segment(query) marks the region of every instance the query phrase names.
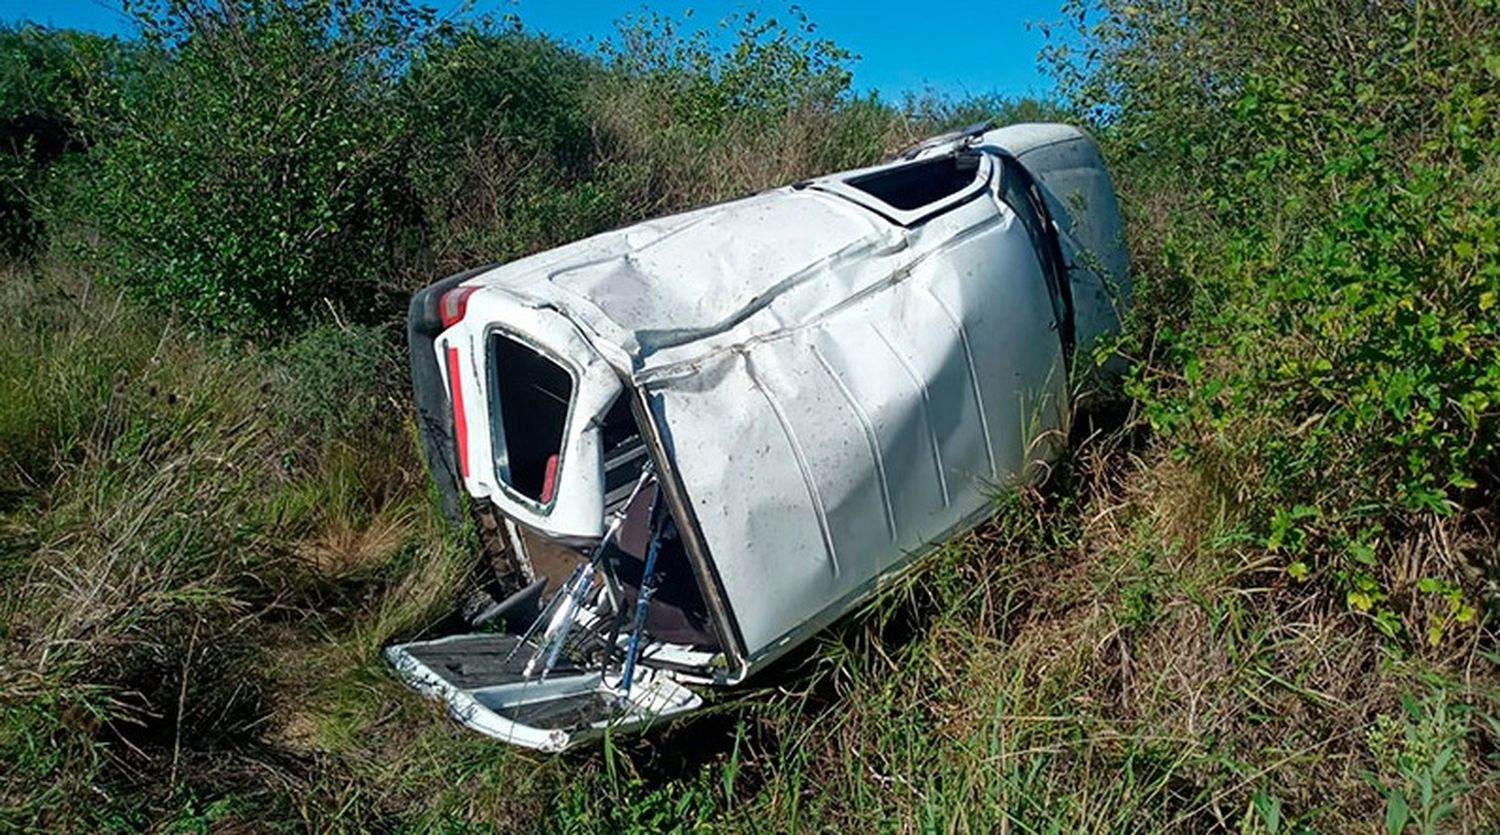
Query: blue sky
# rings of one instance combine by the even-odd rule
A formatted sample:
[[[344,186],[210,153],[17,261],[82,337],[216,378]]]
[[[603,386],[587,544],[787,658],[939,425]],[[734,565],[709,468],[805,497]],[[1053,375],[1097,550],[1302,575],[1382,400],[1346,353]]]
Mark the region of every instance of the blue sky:
[[[1036,56],[1043,43],[1041,32],[1026,24],[1058,19],[1061,0],[1012,0],[981,11],[975,5],[930,7],[910,0],[867,0],[860,2],[829,0],[802,0],[799,4],[818,27],[817,33],[862,56],[855,66],[855,86],[861,90],[875,90],[889,98],[928,87],[952,95],[995,93],[1011,96],[1048,93],[1052,83],[1038,71]],[[618,18],[644,6],[637,2],[599,2],[595,0],[478,0],[480,10],[517,14],[526,28],[579,44],[610,35]],[[0,21],[12,23],[24,20],[109,33],[129,33],[129,25],[115,0],[0,0]],[[768,16],[784,15],[790,2],[753,3],[742,0],[656,0],[647,4],[653,11],[679,18],[691,8],[695,24],[710,28],[730,13],[755,9]],[[459,7],[457,0],[427,0],[446,12]]]

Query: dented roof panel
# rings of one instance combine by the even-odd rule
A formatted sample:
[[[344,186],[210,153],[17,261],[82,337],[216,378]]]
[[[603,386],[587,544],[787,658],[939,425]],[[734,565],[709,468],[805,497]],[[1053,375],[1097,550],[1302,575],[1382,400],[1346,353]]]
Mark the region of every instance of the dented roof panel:
[[[702,214],[628,251],[548,272],[548,280],[570,296],[587,300],[618,327],[636,334],[638,343],[647,348],[660,343],[682,341],[726,327],[738,314],[780,291],[794,277],[852,245],[878,235],[881,229],[866,213],[811,193],[783,190],[727,204],[717,211]]]

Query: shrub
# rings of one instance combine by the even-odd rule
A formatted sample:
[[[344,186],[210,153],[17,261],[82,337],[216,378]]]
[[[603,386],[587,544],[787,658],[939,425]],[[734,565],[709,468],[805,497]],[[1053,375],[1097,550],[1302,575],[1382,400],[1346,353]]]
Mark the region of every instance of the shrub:
[[[1500,321],[1494,312],[1500,295],[1500,131],[1491,115],[1500,101],[1500,18],[1489,3],[1372,3],[1355,6],[1319,0],[1201,5],[1170,0],[1130,4],[1109,1],[1073,7],[1089,21],[1094,63],[1054,50],[1076,102],[1093,112],[1118,167],[1133,220],[1143,304],[1134,349],[1143,360],[1130,386],[1155,428],[1183,455],[1217,477],[1243,523],[1263,546],[1283,555],[1292,577],[1328,579],[1383,630],[1441,638],[1442,626],[1473,617],[1451,584],[1463,578],[1452,548],[1422,548],[1415,567],[1397,563],[1398,553],[1434,524],[1466,524],[1471,512],[1492,506],[1500,470]]]
[[[485,21],[445,29],[431,38],[401,85],[403,105],[413,119],[412,177],[433,233],[434,256],[446,270],[513,258],[579,238],[620,223],[625,213],[613,187],[620,173],[598,163],[586,97],[603,72],[598,60],[542,36],[525,35],[513,19],[500,27]]]
[[[278,351],[281,384],[276,401],[283,413],[284,428],[293,436],[319,442],[329,439],[367,439],[374,435],[388,436],[399,431],[403,417],[404,369],[384,330],[372,326],[322,324],[298,336]]]
[[[718,45],[715,33],[708,29],[681,30],[680,24],[660,14],[644,13],[621,21],[618,41],[605,44],[604,54],[616,73],[637,80],[670,105],[675,117],[671,124],[692,130],[709,142],[732,124],[751,124],[764,129],[774,128],[781,117],[796,110],[833,107],[848,95],[851,78],[850,65],[855,56],[827,39],[814,37],[815,28],[805,14],[793,7],[790,27],[773,18],[763,18],[754,11],[721,20],[718,28],[733,34],[729,46]]]
[[[814,174],[871,163],[897,144],[898,113],[874,97],[856,98],[850,87],[850,66],[856,56],[817,36],[810,21],[793,6],[789,23],[751,13],[722,20],[715,31],[652,13],[622,19],[618,36],[600,49],[610,72],[591,92],[604,158],[636,175],[627,185],[630,219],[684,209],[788,183]]]
[[[422,233],[418,206],[404,175],[406,119],[393,104],[392,79],[406,65],[429,22],[428,15],[398,0],[237,0],[221,4],[198,0],[172,0],[136,10],[146,34],[143,51],[118,72],[96,72],[77,117],[92,148],[87,165],[77,167],[62,199],[62,214],[93,234],[88,250],[104,279],[122,285],[138,297],[211,327],[263,334],[311,321],[332,306],[357,319],[369,319],[383,308],[384,279],[410,257]]]
[[[525,153],[545,156],[565,172],[574,173],[587,164],[593,143],[584,103],[587,88],[601,70],[596,60],[545,37],[524,35],[514,20],[501,27],[482,20],[467,24],[443,28],[430,37],[401,83],[403,105],[409,112],[421,141],[412,143],[418,161],[413,170],[424,192],[454,190],[463,173],[453,164],[466,146],[490,140],[505,141]]]
[[[37,254],[44,242],[44,231],[33,205],[35,192],[41,187],[42,171],[56,159],[81,146],[77,128],[68,115],[68,108],[79,93],[79,78],[73,69],[78,52],[101,49],[106,43],[97,37],[24,25],[19,27],[0,27],[0,257],[25,258]]]

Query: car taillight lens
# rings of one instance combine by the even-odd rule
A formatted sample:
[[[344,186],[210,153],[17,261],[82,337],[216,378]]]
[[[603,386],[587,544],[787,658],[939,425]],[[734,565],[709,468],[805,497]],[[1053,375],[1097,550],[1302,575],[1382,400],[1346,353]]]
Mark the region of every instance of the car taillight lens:
[[[464,318],[469,297],[479,288],[473,287],[458,287],[447,292],[440,298],[439,309],[440,319],[445,327],[450,327]]]
[[[544,504],[550,504],[555,494],[556,480],[559,458],[558,454],[552,454],[546,461],[543,486],[539,500]]]
[[[454,419],[456,453],[461,475],[467,479],[469,475],[468,435],[467,418],[464,403],[462,385],[460,375],[460,353],[456,347],[448,346],[447,351],[447,369],[450,386],[450,396]]]

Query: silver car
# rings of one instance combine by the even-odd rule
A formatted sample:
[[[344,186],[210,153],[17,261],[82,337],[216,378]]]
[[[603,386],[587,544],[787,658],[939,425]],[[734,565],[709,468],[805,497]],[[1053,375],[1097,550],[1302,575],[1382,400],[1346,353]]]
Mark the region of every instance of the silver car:
[[[556,751],[614,728],[635,727],[699,707],[698,686],[734,686],[855,607],[922,553],[985,519],[996,491],[1030,475],[1067,437],[1071,358],[1117,330],[1131,294],[1122,224],[1111,180],[1092,138],[1062,124],[1029,124],[937,137],[882,165],[827,176],[610,232],[500,266],[480,268],[436,283],[413,297],[409,319],[412,371],[425,455],[451,511],[477,506],[505,586],[467,633],[389,647],[393,667],[474,730],[523,746]]]

